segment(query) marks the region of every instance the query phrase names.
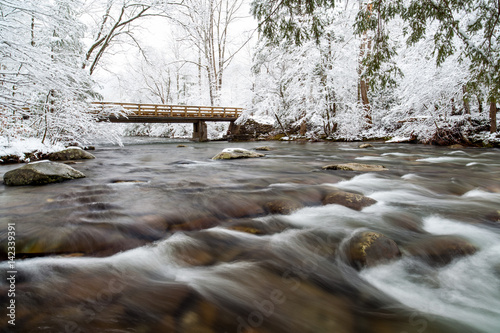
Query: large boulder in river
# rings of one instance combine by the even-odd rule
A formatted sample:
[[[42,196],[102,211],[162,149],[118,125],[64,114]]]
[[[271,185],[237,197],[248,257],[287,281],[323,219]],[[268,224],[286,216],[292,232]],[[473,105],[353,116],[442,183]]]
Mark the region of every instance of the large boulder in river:
[[[401,253],[397,244],[393,240],[378,232],[366,231],[354,234],[342,247],[342,252],[345,259],[350,265],[357,269],[360,269],[366,267],[372,267],[378,264],[383,263],[401,256]]]
[[[60,163],[48,161],[40,161],[36,162],[30,163],[20,168],[9,171],[4,175],[4,184],[8,186],[37,185],[42,185],[72,179],[83,178],[86,176],[79,171],[74,169],[67,165]]]
[[[364,196],[360,194],[352,193],[339,190],[335,190],[335,191],[328,193],[323,200],[323,205],[332,204],[338,204],[358,211],[365,207],[375,204],[377,201],[371,198]]]
[[[71,147],[61,151],[48,154],[47,158],[52,161],[63,161],[72,160],[89,159],[93,159],[96,157],[95,156],[88,152],[80,148],[76,147]]]
[[[417,258],[424,261],[430,265],[435,266],[441,266],[449,264],[453,260],[468,255],[474,254],[477,250],[476,246],[475,246],[466,240],[458,236],[448,235],[437,235],[419,239],[407,245],[405,249],[411,257]]]
[[[239,158],[253,158],[264,157],[265,155],[263,154],[244,149],[240,148],[227,148],[223,150],[223,151],[212,158],[214,160],[241,159]]]
[[[362,164],[358,163],[346,163],[342,164],[333,164],[325,166],[321,169],[326,170],[333,170],[354,171],[360,171],[367,172],[380,171],[384,171],[388,170],[388,169],[381,165]]]

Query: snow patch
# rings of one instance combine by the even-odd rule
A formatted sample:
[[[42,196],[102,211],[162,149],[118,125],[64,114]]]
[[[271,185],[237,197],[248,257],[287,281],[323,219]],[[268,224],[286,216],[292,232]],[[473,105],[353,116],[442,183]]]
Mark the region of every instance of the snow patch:
[[[391,139],[384,142],[389,143],[399,143],[408,142],[412,140],[410,137],[396,136]]]
[[[0,136],[0,156],[18,156],[22,160],[29,162],[29,160],[25,160],[25,153],[31,153],[37,151],[45,154],[58,151],[65,149],[64,145],[60,143],[54,144],[46,144],[42,143],[40,139],[34,138],[18,139],[10,140],[6,137]]]

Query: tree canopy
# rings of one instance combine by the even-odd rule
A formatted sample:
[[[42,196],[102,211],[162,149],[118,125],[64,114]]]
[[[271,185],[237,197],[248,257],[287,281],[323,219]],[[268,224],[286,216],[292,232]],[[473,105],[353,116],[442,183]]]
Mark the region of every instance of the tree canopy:
[[[491,131],[496,131],[496,103],[500,97],[500,0],[395,0],[391,1],[379,0],[359,1],[359,10],[353,24],[357,35],[361,38],[369,38],[370,50],[364,53],[362,61],[364,67],[362,73],[372,85],[378,82],[382,87],[395,82],[394,77],[401,74],[399,67],[393,60],[397,53],[395,40],[400,37],[388,28],[394,20],[400,23],[405,42],[408,47],[415,45],[424,39],[433,41],[432,55],[437,65],[441,67],[449,57],[456,56],[456,62],[467,63],[471,75],[465,85],[466,99],[472,99],[473,95],[485,94],[490,104]],[[308,40],[319,40],[325,33],[324,11],[336,7],[347,9],[350,1],[336,0],[256,0],[252,2],[253,14],[259,21],[259,27],[263,37],[272,44],[284,40],[299,46]]]

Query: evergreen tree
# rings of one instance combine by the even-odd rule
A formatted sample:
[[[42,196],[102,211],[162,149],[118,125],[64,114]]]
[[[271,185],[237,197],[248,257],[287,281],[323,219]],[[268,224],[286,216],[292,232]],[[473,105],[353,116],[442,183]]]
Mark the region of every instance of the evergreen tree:
[[[373,37],[372,51],[363,62],[366,67],[364,73],[374,82],[380,83],[384,86],[393,83],[395,75],[400,73],[398,67],[391,61],[395,55],[395,48],[390,43],[390,35],[383,26],[395,18],[403,21],[408,45],[413,45],[428,36],[429,27],[433,27],[434,55],[438,66],[453,54],[458,54],[458,61],[468,61],[471,77],[465,88],[467,102],[473,94],[480,96],[484,90],[490,105],[490,121],[491,133],[496,132],[496,104],[500,97],[500,0],[371,0],[361,9],[356,21],[356,31],[361,36],[370,31]],[[324,26],[319,14],[323,10],[335,6],[335,0],[255,0],[252,7],[254,16],[260,20],[260,29],[263,35],[273,43],[283,38],[299,44],[308,38],[318,38],[322,35]]]

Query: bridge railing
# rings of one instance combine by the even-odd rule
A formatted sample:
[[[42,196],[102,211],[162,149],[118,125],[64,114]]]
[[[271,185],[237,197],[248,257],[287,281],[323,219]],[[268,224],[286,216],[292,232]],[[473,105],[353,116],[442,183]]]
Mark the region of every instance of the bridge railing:
[[[96,112],[106,115],[107,112],[114,110],[122,110],[129,116],[152,117],[192,118],[238,118],[241,114],[243,109],[235,107],[198,106],[174,105],[149,104],[127,103],[100,102],[95,102],[93,103]]]

